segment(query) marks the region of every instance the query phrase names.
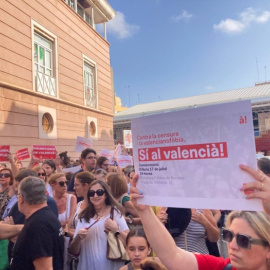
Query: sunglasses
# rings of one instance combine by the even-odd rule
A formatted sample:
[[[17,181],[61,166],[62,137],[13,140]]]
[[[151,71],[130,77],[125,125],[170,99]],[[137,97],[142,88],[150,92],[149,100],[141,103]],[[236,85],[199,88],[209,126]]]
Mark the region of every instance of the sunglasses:
[[[62,187],[65,185],[67,185],[67,181],[61,181],[57,183],[59,184],[58,185]]]
[[[99,189],[95,191],[93,190],[89,190],[88,194],[90,198],[91,197],[94,197],[96,193],[98,197],[99,195],[99,197],[104,195],[105,191],[103,189]]]
[[[0,173],[0,178],[5,177],[3,178],[8,178],[12,176],[8,173]]]
[[[232,242],[232,241],[234,237],[236,238],[236,242],[239,247],[243,249],[250,249],[252,244],[264,246],[268,246],[269,245],[267,241],[265,240],[259,239],[255,239],[247,235],[243,234],[238,234],[240,233],[234,234],[232,231],[228,229],[223,229],[222,232],[222,240],[228,243]]]
[[[38,173],[38,176],[46,176],[46,173]]]

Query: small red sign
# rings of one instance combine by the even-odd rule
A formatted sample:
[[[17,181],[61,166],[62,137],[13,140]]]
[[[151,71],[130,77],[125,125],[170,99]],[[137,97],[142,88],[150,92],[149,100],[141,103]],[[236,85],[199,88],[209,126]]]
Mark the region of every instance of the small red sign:
[[[39,145],[33,145],[33,157],[36,159],[56,159],[56,150],[55,146]]]
[[[21,149],[16,152],[17,159],[20,161],[25,159],[30,158],[30,157],[29,153],[28,148],[23,148],[25,149]]]
[[[10,146],[8,145],[0,145],[0,161],[7,161],[7,153],[10,152]]]

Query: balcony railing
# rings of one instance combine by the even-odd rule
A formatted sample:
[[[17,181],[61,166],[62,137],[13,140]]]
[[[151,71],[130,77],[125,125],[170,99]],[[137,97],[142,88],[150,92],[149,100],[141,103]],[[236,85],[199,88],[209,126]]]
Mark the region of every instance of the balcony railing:
[[[43,73],[36,71],[36,91],[38,92],[52,96],[56,96],[56,89],[55,78],[49,76]]]

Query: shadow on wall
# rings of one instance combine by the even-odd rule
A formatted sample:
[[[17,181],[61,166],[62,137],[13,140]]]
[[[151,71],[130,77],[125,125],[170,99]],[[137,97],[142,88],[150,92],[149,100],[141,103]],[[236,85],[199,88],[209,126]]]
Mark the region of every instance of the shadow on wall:
[[[91,132],[86,118],[84,128],[80,130],[72,130],[72,118],[70,122],[66,122],[67,126],[62,122],[61,130],[64,130],[59,139],[59,124],[57,128],[58,139],[40,138],[39,133],[39,129],[38,104],[31,104],[34,98],[30,95],[23,95],[23,99],[19,100],[22,95],[14,90],[14,99],[19,99],[16,101],[2,97],[0,99],[0,135],[1,145],[10,145],[13,156],[19,149],[28,148],[30,152],[33,145],[55,145],[57,149],[58,153],[65,151],[68,151],[69,156],[73,158],[78,158],[81,153],[75,152],[75,147],[77,136],[88,138],[91,138]],[[98,152],[103,148],[112,150],[114,148],[113,135],[108,130],[98,127],[96,131],[98,134],[97,138],[92,138],[93,147]],[[44,129],[50,130],[49,123],[48,124],[49,118],[44,117]],[[61,122],[57,117],[57,110],[56,113],[56,121]],[[69,126],[71,126],[70,133],[69,132]],[[70,138],[71,132],[73,138]]]

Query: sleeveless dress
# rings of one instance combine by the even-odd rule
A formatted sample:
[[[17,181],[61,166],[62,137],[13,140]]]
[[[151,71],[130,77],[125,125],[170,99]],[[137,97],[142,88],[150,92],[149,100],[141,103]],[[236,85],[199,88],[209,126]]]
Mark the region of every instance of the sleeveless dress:
[[[60,223],[65,221],[65,220],[69,219],[70,215],[71,196],[71,195],[72,194],[68,194],[68,196],[66,206],[66,211],[61,214],[58,215],[58,220],[59,218]],[[68,256],[68,250],[70,238],[68,237],[63,237],[65,238],[64,245],[64,270],[68,270],[70,269],[68,265],[66,264]]]

